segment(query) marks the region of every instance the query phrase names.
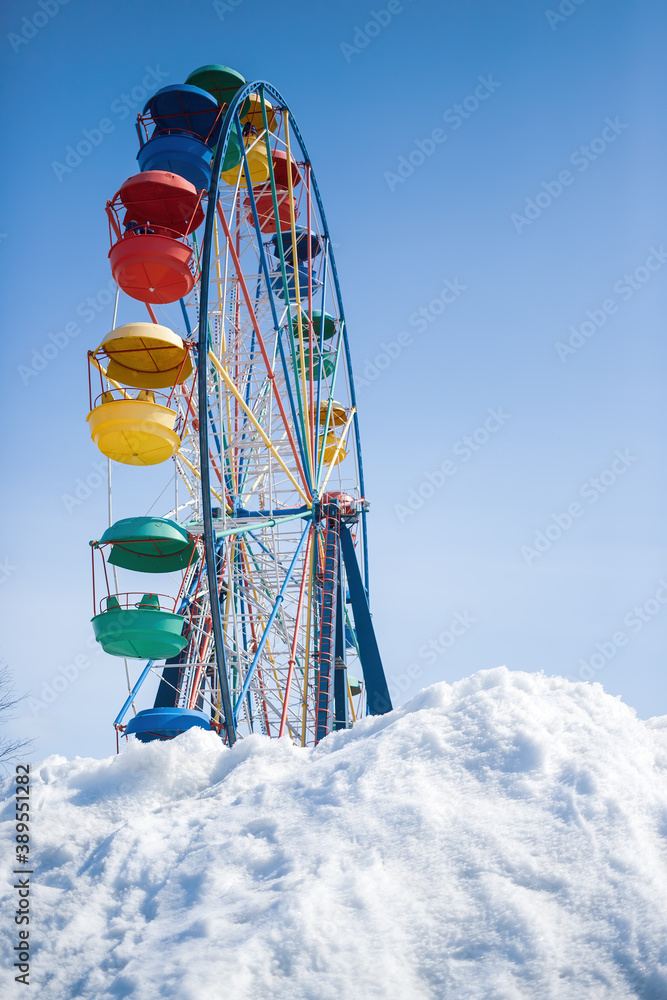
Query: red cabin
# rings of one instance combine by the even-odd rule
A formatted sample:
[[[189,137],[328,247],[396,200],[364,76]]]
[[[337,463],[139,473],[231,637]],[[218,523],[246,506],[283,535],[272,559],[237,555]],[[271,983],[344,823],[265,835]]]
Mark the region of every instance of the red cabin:
[[[141,224],[150,224],[176,231],[183,235],[189,235],[201,225],[204,219],[204,211],[202,205],[202,194],[189,182],[180,176],[166,171],[152,170],[134,175],[126,180],[121,187],[118,195],[126,210],[124,222],[126,226],[131,219]]]
[[[273,165],[275,184],[281,187],[288,188],[289,184],[287,166],[287,154],[286,150],[274,149],[271,154]],[[295,187],[301,182],[301,176],[298,165],[292,157],[291,160],[292,186]]]
[[[276,232],[276,224],[271,187],[271,183],[266,183],[253,188],[256,204],[259,223],[262,232],[271,234]],[[291,224],[289,201],[289,193],[287,189],[276,185],[276,192],[278,207],[278,213],[281,230],[288,229]],[[248,221],[253,225],[254,221],[250,198],[248,195],[244,200],[244,207]],[[298,217],[298,210],[295,204],[295,216]]]
[[[109,254],[114,281],[131,297],[147,303],[162,304],[174,302],[190,293],[197,279],[192,268],[193,252],[187,238],[203,221],[202,194],[191,183],[176,174],[158,170],[143,172],[126,180],[117,194],[107,205],[112,244]],[[121,228],[119,211],[121,207],[125,209]]]

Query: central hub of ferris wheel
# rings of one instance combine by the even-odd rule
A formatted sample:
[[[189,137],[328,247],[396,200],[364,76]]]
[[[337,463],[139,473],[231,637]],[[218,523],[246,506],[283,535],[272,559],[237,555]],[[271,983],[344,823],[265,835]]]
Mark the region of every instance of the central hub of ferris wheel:
[[[369,609],[367,516],[360,437],[348,335],[332,247],[319,189],[305,144],[282,96],[267,82],[248,83],[230,68],[213,64],[154,94],[137,119],[139,168],[107,203],[112,273],[118,287],[112,329],[89,355],[91,377],[88,422],[93,442],[112,463],[150,468],[156,487],[173,492],[173,508],[162,517],[143,515],[112,522],[93,546],[93,632],[106,653],[124,659],[129,693],[114,722],[117,734],[146,741],[170,739],[194,726],[214,730],[230,745],[245,734],[287,735],[300,746],[314,745],[334,729],[348,728],[360,717],[392,709]],[[135,711],[154,674],[152,706]]]

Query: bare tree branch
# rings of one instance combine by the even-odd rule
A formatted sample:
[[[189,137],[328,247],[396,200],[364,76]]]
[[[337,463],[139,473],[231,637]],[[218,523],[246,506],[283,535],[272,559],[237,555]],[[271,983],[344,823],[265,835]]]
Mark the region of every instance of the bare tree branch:
[[[0,665],[0,716],[5,724],[14,718],[13,710],[26,696],[15,696],[15,686],[11,674],[7,665]],[[23,738],[14,739],[3,734],[0,738],[0,770],[7,772],[11,763],[16,760],[20,752],[31,750],[35,740]]]

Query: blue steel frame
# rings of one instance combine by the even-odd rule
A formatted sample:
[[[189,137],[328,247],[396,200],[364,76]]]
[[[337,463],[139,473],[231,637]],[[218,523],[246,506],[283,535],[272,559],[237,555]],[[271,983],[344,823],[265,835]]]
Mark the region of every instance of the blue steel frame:
[[[225,115],[213,162],[199,272],[205,277],[200,286],[200,314],[198,336],[198,351],[200,362],[198,374],[199,422],[203,528],[215,652],[222,699],[222,706],[230,745],[236,740],[235,719],[226,669],[215,556],[215,536],[212,523],[208,434],[207,366],[205,362],[209,345],[208,306],[209,290],[208,276],[211,264],[214,221],[217,208],[221,167],[232,132],[237,128],[240,135],[239,108],[249,94],[259,91],[261,97],[269,93],[280,107],[288,110],[291,126],[305,160],[310,165],[312,189],[319,211],[335,289],[343,339],[351,402],[355,409],[353,420],[360,490],[365,497],[365,488],[359,424],[349,342],[337,270],[321,195],[304,140],[286,102],[280,93],[266,81],[255,81],[247,84],[237,92]],[[363,601],[358,591],[361,575],[357,572],[353,612],[358,604],[364,634],[373,633],[368,609],[369,577],[366,511],[362,511]],[[385,712],[392,708],[374,633],[369,647],[368,638],[365,644],[372,662],[371,674],[379,688],[372,699],[375,710]],[[259,242],[261,264],[267,286],[275,329],[280,330],[264,248],[260,237]],[[244,168],[256,231],[260,232],[256,206],[244,147],[241,143]],[[292,393],[289,388],[289,399],[294,428],[298,436],[304,471],[308,474]],[[280,336],[278,343],[283,368],[287,374],[287,361]],[[324,326],[322,322],[319,339],[322,343]],[[348,573],[349,556],[345,560]]]
[[[208,304],[209,296],[209,279],[213,242],[214,221],[217,208],[221,167],[232,132],[239,119],[238,110],[247,96],[261,88],[260,93],[267,89],[282,106],[287,106],[282,96],[264,81],[245,85],[237,94],[227,109],[213,159],[203,242],[200,260],[200,273],[203,277],[200,286],[198,345],[199,364],[198,376],[199,435],[203,533],[215,656],[220,686],[222,707],[229,746],[236,742],[236,727],[226,666],[215,553],[215,535],[212,520],[211,488],[208,437],[208,411],[207,362],[209,343]],[[313,177],[313,185],[328,241],[328,233],[319,191]],[[304,155],[308,159],[305,146],[297,129],[292,125]],[[356,432],[358,460],[361,464],[360,440],[357,425]],[[242,142],[245,174],[249,182],[248,166]],[[275,305],[271,294],[274,323],[278,327]],[[262,243],[260,238],[263,266],[268,276]],[[338,298],[340,293],[334,264],[334,272]],[[253,197],[252,201],[257,231],[256,210]],[[281,361],[286,365],[281,342]],[[294,427],[299,426],[293,414]],[[359,463],[360,479],[363,473]],[[253,189],[248,182],[248,191]]]
[[[237,92],[225,115],[213,161],[200,263],[201,275],[197,351],[200,362],[198,368],[199,430],[203,533],[215,655],[221,693],[222,709],[229,746],[236,741],[236,715],[249,687],[253,671],[310,527],[310,520],[300,540],[235,710],[232,703],[226,666],[217,575],[221,544],[217,542],[213,526],[208,438],[209,413],[206,362],[209,346],[208,301],[214,223],[218,200],[221,166],[235,125],[241,133],[238,109],[248,95],[255,92],[270,94],[281,108],[289,112],[291,126],[305,160],[309,164],[312,189],[321,219],[326,250],[325,267],[330,262],[341,326],[351,401],[355,409],[353,420],[360,488],[363,497],[365,490],[359,424],[349,342],[338,276],[322,199],[303,138],[283,96],[265,80],[247,84]],[[361,633],[360,651],[365,647],[368,669],[362,654],[362,664],[369,694],[368,709],[373,714],[379,714],[392,709],[368,609],[368,553],[366,511],[362,516],[363,583],[350,533],[341,525],[341,548],[349,583],[356,630]],[[286,379],[292,418],[307,479],[309,474],[292,392],[282,338],[278,335],[278,347]],[[260,237],[259,244],[261,266],[266,281],[275,330],[280,333],[277,313],[264,247]],[[154,664],[151,660],[145,667],[113,724],[120,725]],[[256,231],[261,231],[244,148],[242,144],[243,163]],[[326,273],[325,269],[321,310],[325,313]],[[321,323],[319,350],[322,357],[324,324]],[[189,321],[182,300],[181,305],[189,332]],[[320,387],[318,383],[318,412],[320,399]],[[314,484],[307,482],[312,493]]]

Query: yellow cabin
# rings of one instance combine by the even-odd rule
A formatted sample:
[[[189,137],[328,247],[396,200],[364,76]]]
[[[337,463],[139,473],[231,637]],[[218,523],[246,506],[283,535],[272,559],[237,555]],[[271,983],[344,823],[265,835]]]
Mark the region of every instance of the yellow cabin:
[[[154,393],[144,389],[136,400],[128,397],[115,399],[112,392],[103,393],[99,404],[92,409],[87,418],[93,441],[104,455],[117,462],[128,465],[147,466],[159,464],[171,458],[179,449],[182,440],[174,429],[178,415],[173,409],[155,402]]]
[[[252,187],[262,184],[268,180],[270,175],[266,147],[264,139],[256,140],[256,136],[251,134],[244,139],[246,149],[251,146],[247,153],[248,167],[250,174]],[[220,176],[223,181],[232,186],[236,186],[240,175],[240,185],[246,187],[245,173],[242,161],[238,166],[226,171],[222,171]]]
[[[123,325],[108,333],[104,338],[99,348],[108,358],[107,374],[110,379],[135,388],[152,389],[171,387],[184,381],[192,374],[193,368],[190,352],[187,345],[179,335],[164,326],[148,322],[136,322]]]
[[[244,109],[247,105],[248,110],[241,116],[240,120],[242,125],[250,124],[260,135],[263,130],[263,120],[260,94],[251,94],[247,97]],[[268,128],[271,133],[276,130],[276,116],[272,105],[267,101],[265,101]]]
[[[348,418],[348,410],[341,404],[333,400],[329,422],[329,427],[344,426]],[[326,423],[329,400],[321,400],[319,407],[319,422],[321,426]]]
[[[324,439],[322,435],[319,440],[319,450],[320,452],[324,443],[324,453],[323,462],[325,468],[331,464],[336,454],[336,450],[340,440],[333,432],[329,432]],[[341,445],[334,463],[336,465],[343,461],[347,455],[347,451],[344,445]]]

